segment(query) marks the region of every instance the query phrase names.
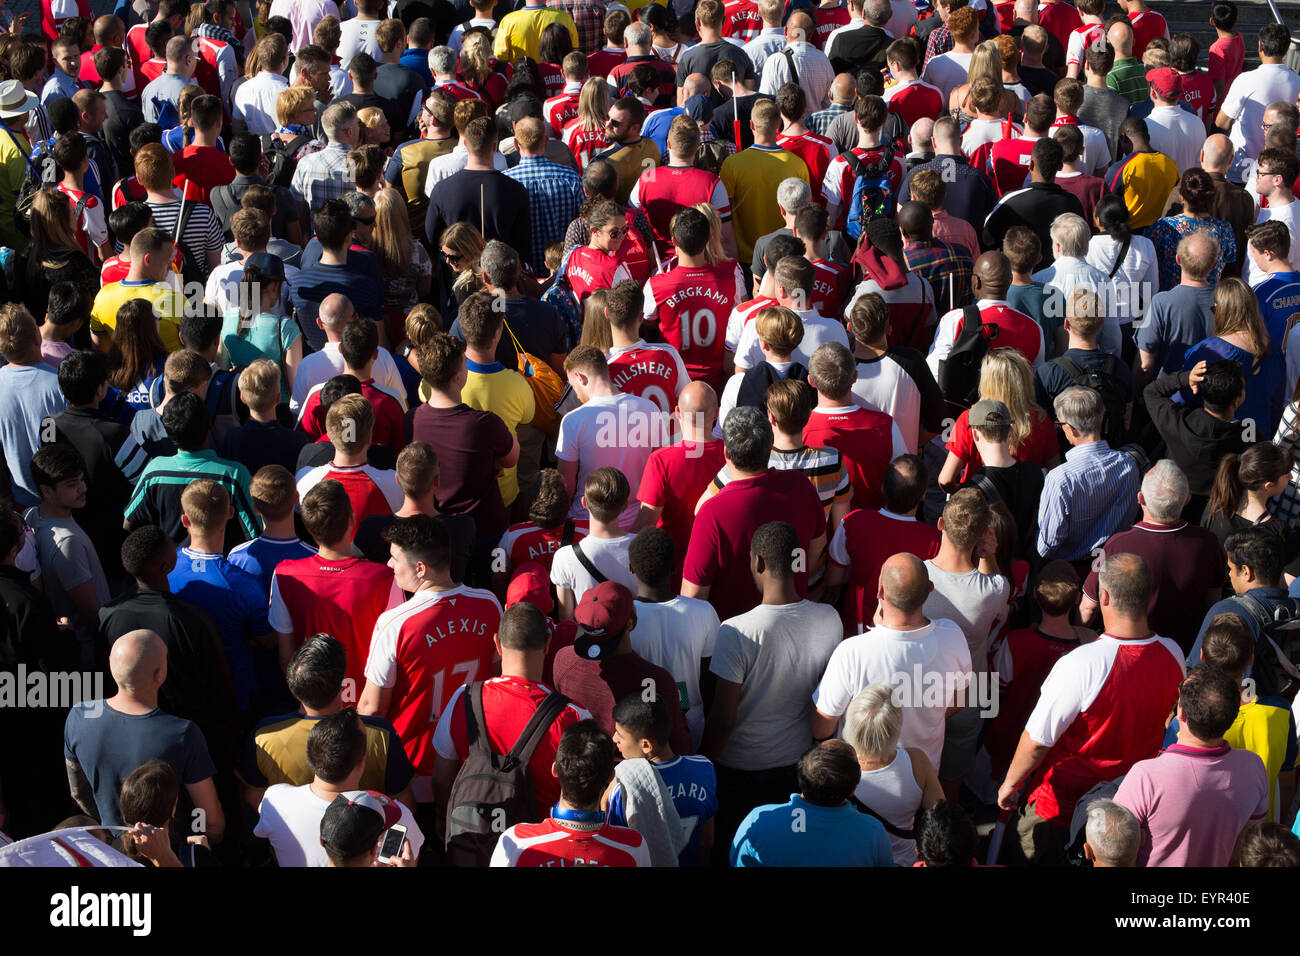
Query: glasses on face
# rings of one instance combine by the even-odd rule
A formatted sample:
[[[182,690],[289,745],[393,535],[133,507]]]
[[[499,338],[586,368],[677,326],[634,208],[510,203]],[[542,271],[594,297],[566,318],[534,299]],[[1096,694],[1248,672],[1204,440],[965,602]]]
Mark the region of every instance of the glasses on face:
[[[621,128],[626,124],[615,119],[614,117],[610,116],[605,123],[606,127],[616,130]]]
[[[1279,172],[1269,171],[1259,168],[1257,171],[1257,177],[1270,177],[1282,175]]]
[[[1261,131],[1267,132],[1276,124],[1272,123],[1267,123],[1261,122]]]
[[[602,231],[608,235],[611,240],[620,240],[627,235],[628,231],[627,226],[614,226]]]
[[[441,250],[441,254],[443,258],[449,265],[456,266],[461,262],[463,257],[457,253]]]

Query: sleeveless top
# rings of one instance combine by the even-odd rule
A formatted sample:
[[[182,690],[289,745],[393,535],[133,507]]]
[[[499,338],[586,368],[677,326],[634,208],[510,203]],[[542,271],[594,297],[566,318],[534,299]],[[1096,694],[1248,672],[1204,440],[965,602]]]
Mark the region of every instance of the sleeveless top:
[[[912,830],[921,806],[923,793],[915,778],[910,755],[900,746],[893,761],[887,767],[861,771],[861,779],[853,794],[856,798],[899,830]],[[895,864],[911,867],[917,860],[915,841],[889,834]]]

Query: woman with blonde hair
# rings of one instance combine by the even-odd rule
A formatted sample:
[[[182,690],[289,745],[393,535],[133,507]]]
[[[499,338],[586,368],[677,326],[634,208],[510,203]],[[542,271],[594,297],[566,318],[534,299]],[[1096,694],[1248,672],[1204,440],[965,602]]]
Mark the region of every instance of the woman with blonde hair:
[[[75,236],[75,208],[62,193],[52,188],[39,190],[33,197],[30,221],[30,243],[24,253],[26,261],[20,272],[26,282],[16,290],[34,316],[44,316],[51,286],[60,281],[73,281],[81,287],[88,302],[93,302],[100,285],[100,272],[82,250]]]
[[[584,170],[594,155],[610,145],[605,135],[605,126],[610,110],[609,88],[607,83],[602,77],[592,77],[583,83],[580,93],[578,115],[565,126],[562,132],[562,140],[574,155],[580,171]]]
[[[1192,370],[1200,361],[1212,362],[1222,359],[1232,359],[1240,365],[1245,379],[1245,399],[1235,414],[1238,421],[1254,421],[1262,434],[1268,434],[1279,420],[1282,412],[1284,376],[1283,358],[1279,351],[1271,350],[1268,335],[1259,312],[1258,301],[1250,286],[1237,277],[1221,280],[1214,292],[1214,335],[1194,345],[1185,353],[1183,370]]]
[[[853,749],[861,771],[861,778],[853,794],[862,812],[868,812],[883,823],[890,839],[895,865],[910,866],[916,862],[915,823],[918,814],[933,807],[944,798],[936,769],[921,748],[899,746],[904,710],[896,701],[893,687],[886,684],[872,684],[863,689],[852,699],[845,713],[843,738]]]
[[[387,186],[383,179],[383,174],[388,158],[386,150],[381,145],[367,144],[352,149],[347,155],[347,163],[352,171],[357,190],[376,201],[378,196]]]
[[[978,45],[972,57],[968,71],[967,82],[955,88],[950,95],[948,104],[950,112],[962,122],[969,122],[977,116],[970,95],[972,87],[979,79],[988,79],[994,82],[1002,94],[995,112],[1002,117],[1010,115],[1014,120],[1023,115],[1023,106],[1018,95],[1004,87],[1002,51],[996,39],[990,39]]]
[[[432,284],[432,262],[422,244],[413,237],[404,198],[396,189],[382,188],[374,196],[376,216],[371,249],[379,260],[384,282],[384,306],[406,315],[429,291]]]
[[[453,274],[451,288],[454,304],[449,302],[442,312],[447,313],[456,312],[465,298],[482,288],[480,277],[480,260],[485,244],[483,237],[472,224],[462,222],[451,225],[440,235],[440,249],[441,257]]]
[[[1010,451],[1017,461],[1029,461],[1049,469],[1060,462],[1060,448],[1053,419],[1034,401],[1033,373],[1028,362],[1018,350],[1011,348],[990,349],[983,361],[979,385],[979,398],[1000,400],[1011,413]],[[968,409],[962,412],[954,425],[946,446],[948,455],[938,480],[940,487],[951,493],[984,466],[972,437]]]
[[[366,107],[357,112],[360,136],[358,146],[374,145],[382,148],[386,147],[391,137],[391,128],[386,116],[383,111],[377,107]]]
[[[275,139],[284,142],[287,146],[302,137],[306,137],[295,150],[292,158],[297,161],[325,147],[324,141],[313,139],[313,129],[318,115],[313,92],[310,87],[294,86],[282,90],[278,95],[276,103],[278,127],[271,135]]]
[[[465,86],[482,96],[493,111],[505,101],[509,84],[507,75],[496,69],[496,61],[492,54],[492,40],[485,30],[475,28],[464,32],[459,58],[459,71]]]
[[[722,242],[722,223],[715,208],[708,202],[695,203],[693,208],[699,211],[708,219],[710,229],[709,240],[704,252],[704,256],[709,266],[716,266],[729,259]]]

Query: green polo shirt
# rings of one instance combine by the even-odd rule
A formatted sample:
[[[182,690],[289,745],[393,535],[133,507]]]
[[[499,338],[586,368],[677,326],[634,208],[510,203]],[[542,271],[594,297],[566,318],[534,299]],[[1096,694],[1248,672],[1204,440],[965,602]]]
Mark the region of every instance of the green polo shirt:
[[[156,524],[168,533],[179,546],[188,540],[188,533],[182,523],[181,495],[191,482],[202,478],[211,479],[226,488],[245,540],[253,540],[260,532],[260,520],[253,511],[250,493],[251,477],[245,465],[220,458],[212,448],[192,452],[179,451],[176,455],[152,459],[146,466],[125,509],[125,516],[133,525]]]
[[[1149,98],[1149,84],[1146,78],[1146,69],[1139,60],[1133,57],[1116,59],[1106,78],[1108,87],[1126,98],[1134,105]]]

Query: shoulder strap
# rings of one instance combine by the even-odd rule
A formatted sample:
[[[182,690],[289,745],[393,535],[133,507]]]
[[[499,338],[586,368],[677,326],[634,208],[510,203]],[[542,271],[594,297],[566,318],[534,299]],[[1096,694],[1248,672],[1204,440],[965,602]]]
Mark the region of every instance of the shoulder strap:
[[[978,334],[980,329],[983,325],[981,313],[977,304],[972,303],[963,306],[963,331],[969,331]]]
[[[1116,275],[1125,259],[1130,247],[1132,234],[1123,241],[1116,259],[1109,273],[1108,278],[1112,278]]]
[[[789,66],[791,76],[789,82],[799,84],[799,78],[794,58],[793,50],[788,46],[783,50],[783,55]]]
[[[507,756],[507,764],[527,764],[553,722],[570,702],[569,698],[556,691],[552,691],[538,707]]]
[[[1251,616],[1262,630],[1274,623],[1274,618],[1260,601],[1247,593],[1235,596],[1233,600]]]
[[[77,201],[74,210],[74,223],[79,226],[81,218],[88,201],[89,194],[84,191],[82,195]]]
[[[1084,371],[1075,361],[1063,355],[1051,360],[1053,364],[1055,364],[1069,375],[1073,383],[1084,375]]]
[[[860,158],[856,154],[851,147],[847,152],[843,153],[846,163],[857,179],[865,176],[865,169]]]
[[[887,833],[900,839],[915,839],[915,829],[900,829],[861,801],[855,796],[851,795],[849,801],[858,811],[874,818],[882,824]]]
[[[565,520],[560,541],[560,546],[564,547],[573,545],[576,529],[576,525],[572,518]]]
[[[468,685],[463,697],[466,721],[467,743],[468,750],[490,758],[492,753],[491,743],[486,731],[486,722],[484,717],[482,696],[483,682],[475,682]]]
[[[1002,497],[993,483],[990,478],[981,471],[972,477],[971,481],[977,489],[981,491],[990,504],[994,504],[1002,502]]]
[[[1114,378],[1118,367],[1118,360],[1114,355],[1107,353],[1103,362],[1101,373],[1106,379],[1111,380]]]
[[[298,134],[282,148],[288,158],[292,159],[296,152],[311,139],[310,134]]]
[[[580,563],[595,580],[598,584],[606,582],[608,579],[604,574],[600,572],[582,550],[580,542],[574,542],[571,546]]]

